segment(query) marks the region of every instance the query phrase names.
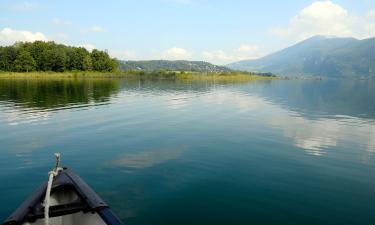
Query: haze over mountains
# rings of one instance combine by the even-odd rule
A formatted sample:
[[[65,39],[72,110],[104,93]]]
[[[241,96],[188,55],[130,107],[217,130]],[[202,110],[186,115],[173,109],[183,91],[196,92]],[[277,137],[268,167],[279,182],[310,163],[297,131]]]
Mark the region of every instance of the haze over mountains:
[[[282,76],[317,76],[337,78],[354,78],[375,77],[375,38],[360,40],[353,38],[343,38],[320,36],[315,36],[285,49],[255,60],[245,60],[229,64],[225,66],[219,66],[207,62],[199,61],[175,60],[177,61],[162,60],[128,61],[120,61],[120,70],[140,70],[148,72],[161,70],[174,71],[216,72],[226,72],[236,70],[254,72],[270,73]]]
[[[301,76],[305,75],[318,76],[333,77],[337,78],[342,77],[370,77],[375,76],[375,38],[360,40],[352,38],[336,38],[320,36],[315,36],[297,44],[277,52],[255,60],[245,60],[229,64],[228,67],[235,70],[239,70],[261,72],[270,72],[278,75],[289,76]]]

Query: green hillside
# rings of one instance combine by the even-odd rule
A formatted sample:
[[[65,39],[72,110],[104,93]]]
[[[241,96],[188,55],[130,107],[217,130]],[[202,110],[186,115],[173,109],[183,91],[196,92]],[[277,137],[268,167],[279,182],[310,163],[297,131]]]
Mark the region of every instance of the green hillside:
[[[148,72],[163,70],[170,71],[181,71],[204,72],[228,72],[232,70],[226,67],[214,65],[210,63],[201,61],[193,61],[179,60],[175,61],[163,60],[150,60],[148,61],[120,61],[120,70],[129,71],[134,71],[138,70]]]

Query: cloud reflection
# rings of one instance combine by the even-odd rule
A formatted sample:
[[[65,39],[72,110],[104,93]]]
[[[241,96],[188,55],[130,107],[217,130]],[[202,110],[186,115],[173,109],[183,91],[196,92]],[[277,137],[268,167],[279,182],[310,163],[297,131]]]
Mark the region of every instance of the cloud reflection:
[[[51,112],[46,110],[30,110],[26,111],[19,108],[20,107],[12,106],[12,108],[8,106],[7,108],[3,109],[3,107],[0,107],[0,121],[6,121],[6,123],[10,126],[16,126],[22,124],[36,124],[48,121],[51,116]]]
[[[216,90],[213,95],[204,95],[200,96],[200,100],[208,105],[216,104],[217,105],[225,105],[226,108],[232,107],[239,113],[245,113],[259,121],[264,125],[273,129],[281,129],[285,137],[292,139],[294,145],[305,150],[309,154],[317,156],[324,155],[328,148],[338,146],[340,142],[351,142],[359,146],[360,149],[365,149],[366,151],[375,153],[375,120],[346,116],[338,115],[314,118],[309,118],[298,112],[288,110],[285,107],[256,95],[251,95],[247,93],[237,92],[226,89]]]
[[[132,153],[128,153],[124,154],[111,162],[112,165],[130,168],[133,169],[142,169],[160,164],[161,164],[167,161],[176,159],[180,157],[186,150],[187,146],[183,145],[176,148],[170,149],[159,149],[149,150]]]
[[[373,141],[375,138],[375,131],[374,121],[352,117],[345,118],[332,118],[308,119],[301,117],[291,117],[283,114],[281,117],[271,120],[270,123],[272,126],[281,128],[284,132],[285,136],[293,139],[296,146],[305,149],[307,153],[315,155],[321,155],[325,153],[324,149],[331,147],[337,146],[339,142],[354,142],[368,151],[373,152],[375,151],[375,142]]]

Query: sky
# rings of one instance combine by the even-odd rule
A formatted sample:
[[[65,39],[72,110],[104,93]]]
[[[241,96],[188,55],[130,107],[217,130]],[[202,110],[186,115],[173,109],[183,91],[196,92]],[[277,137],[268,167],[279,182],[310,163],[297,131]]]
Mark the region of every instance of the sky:
[[[363,39],[375,36],[375,0],[342,0],[322,1],[300,0],[265,0],[261,1],[245,0],[113,0],[100,1],[96,0],[0,0],[0,45],[10,45],[18,41],[30,41],[39,40],[52,41],[74,46],[81,46],[91,49],[95,48],[108,51],[111,56],[125,60],[139,60],[160,59],[177,60],[181,59],[192,60],[202,60],[222,65],[241,60],[258,58],[289,46],[312,36],[317,35],[344,37],[352,37]]]

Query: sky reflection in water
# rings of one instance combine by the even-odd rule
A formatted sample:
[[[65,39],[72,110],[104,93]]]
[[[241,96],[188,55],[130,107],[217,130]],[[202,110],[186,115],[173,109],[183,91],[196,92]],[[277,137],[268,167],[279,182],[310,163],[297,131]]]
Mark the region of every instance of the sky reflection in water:
[[[178,81],[163,81],[108,79],[21,80],[11,79],[0,79],[0,144],[0,181],[1,201],[10,206],[0,211],[0,218],[4,218],[46,178],[46,173],[53,164],[52,152],[62,151],[64,164],[73,168],[108,201],[126,224],[247,224],[251,223],[260,224],[300,224],[308,221],[333,224],[368,224],[375,219],[373,213],[375,197],[375,157],[375,85],[369,81],[283,81],[230,84]]]

